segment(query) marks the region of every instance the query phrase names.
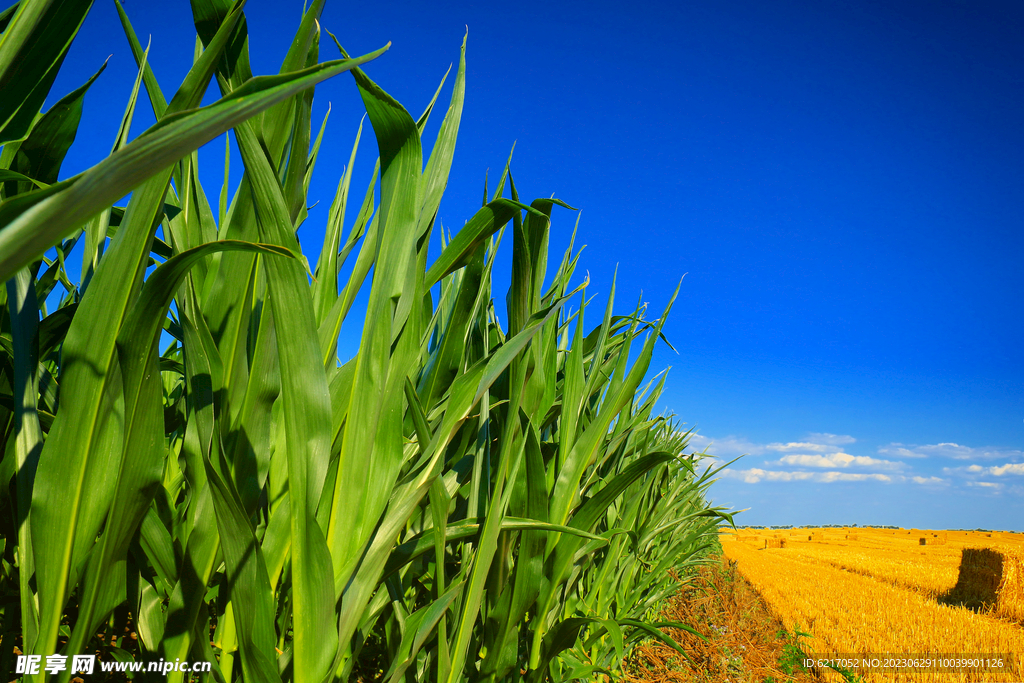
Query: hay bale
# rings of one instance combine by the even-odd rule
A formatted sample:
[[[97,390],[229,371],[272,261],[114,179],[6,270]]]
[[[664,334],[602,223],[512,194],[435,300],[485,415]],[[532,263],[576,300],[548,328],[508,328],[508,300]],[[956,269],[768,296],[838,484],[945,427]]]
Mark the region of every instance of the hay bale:
[[[777,539],[773,538],[771,539],[765,539],[764,547],[765,549],[772,548],[786,548],[786,543],[785,539]]]
[[[859,538],[857,534],[846,534],[845,539],[848,540],[854,541],[859,540]]]
[[[1019,553],[989,548],[963,548],[957,584],[943,601],[961,603],[971,608],[993,612],[997,615],[1024,624],[1024,557]]]
[[[919,539],[919,545],[924,546],[928,544],[928,540],[926,537],[922,537],[920,538]]]

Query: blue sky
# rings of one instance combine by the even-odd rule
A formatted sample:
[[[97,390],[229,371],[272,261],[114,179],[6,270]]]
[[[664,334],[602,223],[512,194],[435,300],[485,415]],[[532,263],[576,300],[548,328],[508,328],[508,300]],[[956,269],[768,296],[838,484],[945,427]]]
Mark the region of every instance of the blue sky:
[[[587,244],[578,273],[590,272],[593,293],[607,294],[617,264],[619,309],[628,310],[639,296],[660,312],[680,277],[687,274],[665,332],[679,353],[661,347],[652,367],[672,367],[662,406],[699,431],[693,444],[728,459],[746,453],[711,490],[716,503],[750,510],[736,519],[747,524],[883,524],[1024,529],[1024,360],[1024,267],[1024,127],[1024,6],[1019,3],[916,2],[506,3],[342,3],[329,0],[321,23],[356,54],[393,42],[392,49],[365,70],[416,115],[424,108],[469,28],[466,104],[454,165],[439,219],[455,229],[478,208],[485,171],[497,178],[514,142],[513,170],[520,193],[528,198],[554,194],[582,210],[578,243]],[[68,176],[97,162],[109,150],[136,71],[111,2],[100,1],[90,15],[52,92],[58,96],[78,86],[111,54],[110,66],[88,94],[81,131],[61,175]],[[310,198],[320,200],[300,234],[311,255],[317,253],[328,206],[363,111],[350,78],[343,76],[318,88],[314,117],[333,107]],[[140,36],[152,35],[151,63],[166,91],[173,91],[190,65],[194,37],[188,4],[126,0],[125,6]],[[247,6],[255,73],[276,73],[298,20],[302,2],[251,0]],[[376,152],[367,134],[355,168],[354,193],[367,186]],[[564,250],[576,216],[565,210],[555,214],[551,249]],[[200,152],[213,170],[224,152],[221,139]],[[152,123],[152,114],[139,108],[132,134]],[[324,43],[321,57],[334,58],[334,48]],[[216,170],[206,190],[215,196]]]

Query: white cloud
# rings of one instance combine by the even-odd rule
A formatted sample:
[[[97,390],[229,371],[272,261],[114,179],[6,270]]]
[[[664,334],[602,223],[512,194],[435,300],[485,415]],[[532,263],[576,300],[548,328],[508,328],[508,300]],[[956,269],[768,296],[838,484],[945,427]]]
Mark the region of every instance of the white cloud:
[[[762,482],[793,482],[804,481],[814,483],[856,482],[880,482],[889,484],[900,483],[912,483],[931,486],[948,484],[948,481],[939,477],[907,476],[897,474],[871,473],[856,473],[835,471],[821,472],[765,470],[760,468],[753,468],[741,470],[729,468],[721,472],[721,476],[742,481],[746,483],[754,484]]]
[[[888,483],[894,481],[893,477],[884,474],[874,473],[821,472],[787,471],[776,471],[757,468],[742,470],[727,469],[722,472],[722,476],[741,480],[747,483],[758,483],[762,481],[780,482],[807,481],[822,483],[830,483],[842,481],[879,481]]]
[[[903,463],[893,461],[877,459],[865,456],[855,456],[842,452],[835,452],[827,455],[795,454],[782,457],[779,462],[784,464],[807,467],[813,467],[830,468],[855,466],[872,467],[887,469],[897,469],[903,466]]]
[[[769,450],[782,452],[795,451],[827,452],[836,450],[836,446],[854,443],[856,439],[848,435],[839,435],[828,433],[809,433],[804,440],[784,443],[771,443],[764,446]]]
[[[876,473],[867,474],[838,472],[833,471],[822,473],[820,481],[826,482],[843,481],[871,481],[892,482],[893,478],[888,475]]]
[[[1002,465],[984,467],[976,464],[966,467],[948,468],[942,468],[945,473],[971,476],[972,475],[988,475],[1000,477],[1007,475],[1024,475],[1024,463],[1009,463]]]
[[[924,458],[928,456],[905,447],[901,444],[897,443],[893,443],[886,447],[879,448],[878,453],[905,458]]]
[[[849,435],[839,435],[828,433],[809,433],[806,440],[816,443],[821,443],[831,445],[847,445],[856,442],[855,438]]]
[[[757,483],[763,480],[768,481],[796,481],[813,479],[817,473],[807,472],[799,472],[769,471],[757,468],[753,468],[745,470],[726,469],[721,472],[723,476],[740,479],[747,483]]]
[[[828,444],[821,444],[810,442],[790,442],[786,443],[771,443],[766,446],[767,449],[775,451],[783,452],[795,450],[801,450],[821,452],[832,450],[832,446]]]
[[[741,437],[731,436],[713,439],[696,433],[691,435],[687,451],[695,452],[702,451],[706,448],[709,453],[716,456],[727,458],[743,455],[758,455],[764,453],[765,449],[763,445],[753,443]]]
[[[778,442],[765,444],[753,442],[743,437],[731,435],[723,438],[713,438],[694,433],[691,437],[688,451],[703,451],[706,447],[709,453],[722,457],[733,457],[741,455],[762,455],[769,451],[782,452],[800,451],[818,453],[836,452],[838,446],[853,443],[857,440],[853,436],[827,433],[809,433],[802,440],[783,443]]]
[[[927,487],[970,486],[994,495],[1024,494],[1024,451],[997,447],[974,447],[952,442],[929,444],[911,444],[894,442],[877,449],[878,454],[888,456],[884,458],[849,454],[843,446],[856,442],[855,437],[815,431],[788,442],[758,443],[736,436],[714,439],[696,434],[692,437],[689,450],[698,451],[705,449],[711,454],[727,459],[742,455],[756,456],[740,462],[751,467],[725,469],[720,477],[750,484],[778,482],[805,482],[809,484],[824,484],[842,482],[874,482],[890,484],[918,485]],[[935,466],[913,467],[912,459],[946,459],[952,467],[942,467],[939,477]],[[1004,478],[1005,484],[980,479]]]
[[[921,458],[940,457],[952,459],[973,461],[980,460],[1007,459],[1019,459],[1024,455],[1024,451],[989,447],[971,447],[951,442],[945,442],[936,444],[912,445],[895,442],[878,449],[878,453],[906,458]]]

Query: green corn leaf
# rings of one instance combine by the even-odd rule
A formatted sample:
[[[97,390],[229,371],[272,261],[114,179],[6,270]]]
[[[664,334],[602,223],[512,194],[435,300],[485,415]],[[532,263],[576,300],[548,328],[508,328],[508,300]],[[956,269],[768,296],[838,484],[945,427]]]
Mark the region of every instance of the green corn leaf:
[[[115,362],[115,342],[146,268],[153,232],[162,213],[171,170],[166,168],[134,191],[116,236],[93,281],[68,332],[63,351],[68,366],[62,377],[63,406],[40,456],[41,481],[33,491],[32,513],[46,543],[35,549],[40,608],[40,646],[54,649],[63,607],[71,589],[76,583],[115,493],[115,479],[107,473],[116,470],[123,419],[121,412],[123,400],[119,366]],[[213,49],[196,63],[186,80],[193,92],[179,91],[176,107],[197,103],[207,83],[191,77],[194,72],[210,74],[210,64],[218,58]],[[105,601],[116,599],[117,586],[105,577],[102,584],[95,582],[91,596],[101,613],[109,606]],[[72,194],[84,186],[66,181],[27,196],[66,187]],[[0,242],[14,231],[13,225],[0,233]],[[52,194],[32,209],[61,196]]]
[[[531,662],[531,671],[527,678],[528,681],[542,681],[551,661],[560,653],[574,646],[579,638],[581,630],[589,623],[599,622],[598,619],[587,617],[571,617],[561,621],[553,628],[549,632],[544,641],[544,654],[535,667]]]
[[[379,56],[386,48],[355,59],[330,62],[281,76],[255,77],[213,105],[166,116],[134,141],[64,186],[51,186],[48,190],[57,190],[15,217],[2,216],[5,221],[0,227],[0,279],[5,279],[53,243],[76,228],[84,217],[91,217],[144,181],[211,139],[271,106],[317,83]]]
[[[311,147],[305,167],[305,173],[303,187],[303,197],[308,196],[308,190],[310,181],[317,162],[322,141],[331,110],[331,106],[328,102],[328,107],[321,124],[319,131],[315,140]]]
[[[409,667],[415,663],[416,656],[422,648],[434,628],[454,601],[460,594],[463,584],[459,583],[449,587],[445,593],[430,604],[418,610],[407,618],[405,626],[405,633],[399,646],[397,653],[384,677],[390,683],[401,680]]]
[[[233,496],[230,488],[211,464],[207,460],[207,477],[210,482],[230,585],[237,634],[245,680],[269,683],[281,681],[277,665],[272,656],[276,639],[273,626],[274,608],[267,569],[261,548],[238,501]]]
[[[313,293],[318,323],[322,323],[327,317],[338,296],[338,284],[339,250],[342,237],[342,232],[353,167],[362,133],[363,122],[360,121],[348,163],[339,182],[334,199],[330,208],[326,235],[316,267]],[[351,244],[360,237],[356,232],[359,227],[358,220],[347,242]],[[353,247],[346,243],[346,254]],[[372,189],[370,195],[372,203]]]
[[[646,372],[653,350],[654,344],[675,298],[674,294],[658,325],[655,333],[649,337],[628,375],[616,383],[614,377],[608,388],[608,395],[597,420],[589,426],[567,457],[565,466],[559,475],[552,497],[552,521],[565,524],[573,499],[578,495],[576,491],[584,469],[592,461],[595,450],[607,431],[609,425],[633,394]],[[620,351],[621,368],[616,374],[621,377],[626,374],[624,364],[627,357],[626,353]]]
[[[220,74],[227,82],[229,89],[233,90],[253,76],[250,65],[247,27],[244,18],[233,29]],[[208,46],[230,15],[234,6],[233,0],[191,0],[193,19],[197,34],[204,46]]]
[[[160,165],[132,191],[127,210],[101,200],[86,230],[83,286],[71,284],[64,265],[78,238],[67,239],[25,281],[39,303],[61,285],[69,290],[52,316],[38,306],[38,362],[20,368],[6,308],[0,313],[0,482],[15,478],[12,377],[35,378],[34,400],[42,452],[29,497],[16,490],[29,504],[17,543],[34,543],[21,582],[24,606],[38,606],[36,649],[54,647],[72,608],[71,648],[82,649],[117,603],[127,605],[144,652],[168,661],[208,659],[218,680],[352,680],[369,675],[393,680],[494,681],[516,678],[553,681],[621,676],[628,649],[664,625],[649,618],[677,587],[670,575],[702,561],[728,512],[706,504],[707,490],[721,468],[698,466],[702,455],[680,457],[689,434],[655,409],[667,377],[645,378],[665,319],[648,320],[646,306],[615,316],[611,296],[600,326],[585,330],[586,284],[569,291],[580,254],[573,238],[552,275],[547,266],[552,211],[558,199],[521,203],[509,162],[482,207],[459,231],[444,231],[437,214],[450,170],[465,94],[465,39],[441,131],[426,161],[421,138],[451,69],[417,120],[359,69],[353,72],[380,155],[352,226],[345,226],[358,133],[330,210],[312,281],[294,233],[307,215],[309,186],[327,129],[311,130],[312,87],[324,72],[355,61],[317,65],[323,0],[308,2],[277,77],[252,79],[242,1],[190,0],[198,37],[191,70],[168,104],[123,8],[116,5],[139,71],[109,160],[74,179],[44,181],[16,164],[21,138],[4,149],[0,217],[0,267],[13,233],[81,190],[114,192],[99,170],[121,172],[126,153],[157,152]],[[235,133],[245,168],[233,198],[227,173],[214,211],[200,183],[200,154],[144,146],[175,129],[174,146],[215,117]],[[513,277],[500,322],[493,297],[492,272],[508,221],[513,235]],[[339,335],[357,296],[369,299],[356,353],[339,364]],[[141,85],[145,85],[158,123],[131,143],[128,134]],[[22,159],[42,159],[47,126],[39,126]],[[201,109],[199,99],[215,74],[223,98]],[[427,263],[434,224],[441,229],[440,257]],[[214,252],[184,267],[182,258],[199,244]],[[578,291],[581,310],[561,312]],[[146,174],[149,160],[136,158],[135,175]],[[78,232],[88,217],[79,216],[64,229]],[[186,683],[183,672],[170,672],[168,683]]]
[[[119,601],[111,593],[117,589],[112,583],[112,566],[124,559],[130,541],[159,486],[165,452],[163,433],[162,389],[157,369],[159,332],[175,292],[190,269],[201,259],[218,251],[241,250],[288,256],[293,254],[283,248],[242,242],[222,241],[197,247],[174,257],[158,267],[146,282],[118,337],[118,350],[124,383],[126,409],[124,450],[117,464],[112,506],[107,516],[98,548],[93,551],[84,578],[78,620],[69,645],[71,651],[80,651],[107,614]]]
[[[401,463],[401,406],[408,369],[399,364],[393,369],[392,346],[403,329],[414,294],[408,287],[415,257],[416,221],[420,206],[422,157],[418,129],[407,111],[360,70],[352,70],[377,139],[381,173],[381,199],[376,221],[374,275],[352,386],[352,396],[363,398],[349,402],[348,428],[344,431],[327,538],[334,562],[335,585],[347,579],[384,510]],[[344,484],[351,481],[366,481],[366,487],[352,487]],[[346,299],[355,292],[346,291]],[[407,339],[402,348],[410,347]]]
[[[146,52],[140,43],[120,0],[113,0],[123,29],[129,41],[129,45],[136,63],[143,78],[150,101],[156,118],[160,119],[164,114],[167,108],[167,103],[146,56]]]
[[[140,545],[158,576],[170,586],[174,586],[178,580],[173,538],[154,508],[150,508],[147,512],[140,525],[139,536]],[[156,651],[152,646],[150,649]]]
[[[194,501],[187,510],[188,533],[182,540],[185,544],[181,573],[169,597],[164,639],[161,645],[161,656],[167,661],[186,658],[193,643],[202,643],[207,634],[197,631],[201,626],[198,619],[206,591],[221,552],[213,495],[206,473],[206,464],[210,456],[203,453],[195,435],[198,430],[193,423],[186,426],[185,452],[187,477],[190,481]],[[217,358],[209,358],[202,343],[192,347],[186,365],[200,365],[208,373],[217,362]],[[195,327],[190,319],[182,318],[184,329]],[[191,370],[196,375],[204,374]]]
[[[162,602],[158,593],[148,581],[142,580],[143,586],[138,612],[138,634],[145,648],[152,652],[156,652],[163,635],[163,623]]]
[[[707,638],[702,635],[690,626],[679,622],[662,622],[648,623],[636,620],[631,620],[627,619],[620,622],[623,626],[631,626],[645,632],[646,634],[659,640],[678,652],[691,661],[688,654],[685,651],[676,641],[663,633],[660,628],[676,628],[687,631],[703,640],[707,643]]]
[[[20,2],[14,2],[11,6],[0,12],[0,34],[7,30],[6,29],[14,15],[19,8]]]
[[[464,226],[448,245],[425,276],[425,286],[430,287],[442,278],[465,265],[467,260],[484,241],[506,224],[522,210],[532,211],[531,207],[511,200],[503,199],[496,199],[485,206]]]
[[[78,308],[78,304],[71,304],[58,309],[42,320],[39,324],[39,358],[47,358],[63,342],[75,314]]]
[[[347,282],[341,293],[335,299],[327,315],[320,325],[320,343],[326,368],[336,363],[336,354],[338,337],[343,323],[376,258],[377,247],[376,243],[379,223],[379,214],[374,214],[374,192],[379,164],[378,160],[362,206],[343,249],[339,255],[336,263],[338,271],[359,239],[365,235],[355,264]],[[328,288],[322,296],[329,298],[330,292]],[[317,287],[329,287],[329,285],[317,285]]]
[[[431,533],[422,533],[414,536],[395,548],[384,569],[384,576],[388,576],[434,548]],[[506,516],[501,523],[501,530],[506,531],[527,531],[560,533],[569,534],[604,544],[607,539],[572,527],[552,524],[537,520]],[[471,518],[447,525],[445,533],[446,542],[451,543],[473,537],[479,534],[481,525],[477,519]]]
[[[52,185],[57,182],[60,168],[69,148],[75,139],[81,117],[84,97],[89,88],[106,68],[106,61],[101,68],[80,87],[54,104],[33,126],[28,136],[18,147],[11,170],[21,173],[36,180],[44,186]]]
[[[48,185],[21,173],[7,169],[0,169],[0,182],[23,182],[32,184],[41,189],[45,189]]]
[[[43,444],[43,437],[38,415],[38,390],[36,372],[38,360],[38,308],[30,270],[24,269],[7,282],[7,300],[11,325],[12,349],[11,357],[14,362],[13,410],[14,424],[14,461],[16,465],[16,476],[18,533],[19,585],[23,641],[26,647],[32,647],[36,640],[39,616],[29,583],[32,578],[34,566],[33,537],[30,519],[30,504],[38,458]]]
[[[291,333],[277,336],[285,434],[287,439],[288,473],[292,519],[291,523],[294,638],[295,647],[293,665],[297,681],[320,681],[326,676],[335,654],[332,648],[324,646],[323,634],[333,627],[332,602],[334,570],[323,534],[316,520],[316,512],[327,469],[331,444],[331,418],[330,395],[318,346],[314,310],[304,269],[297,262],[264,261],[275,324]],[[244,126],[235,130],[257,208],[259,231],[266,241],[297,249],[286,200],[270,163],[252,132]]]
[[[568,525],[583,530],[590,530],[613,502],[624,490],[639,478],[661,464],[671,461],[677,457],[674,453],[654,452],[645,455],[631,463],[621,472],[578,508],[573,514]]]
[[[70,46],[92,5],[92,0],[27,0],[18,4],[16,13],[6,19],[7,25],[0,39],[0,92],[5,93],[0,105],[0,145],[21,138],[28,132],[36,114],[45,100]]]
[[[433,223],[447,182],[454,154],[456,140],[461,121],[465,94],[465,55],[468,30],[461,47],[459,63],[450,103],[424,173],[423,205],[420,211],[418,234],[422,235]],[[442,78],[442,83],[426,111],[416,124],[421,134],[430,113],[444,83]],[[427,278],[428,282],[425,286],[429,288],[433,283]]]
[[[82,293],[84,293],[98,264],[102,246],[105,240],[107,229],[111,222],[112,209],[106,209],[90,220],[85,229],[86,238],[82,270]],[[111,152],[116,151],[125,145],[129,134],[141,81],[148,61],[148,46],[142,57],[142,66],[139,70],[116,137]]]

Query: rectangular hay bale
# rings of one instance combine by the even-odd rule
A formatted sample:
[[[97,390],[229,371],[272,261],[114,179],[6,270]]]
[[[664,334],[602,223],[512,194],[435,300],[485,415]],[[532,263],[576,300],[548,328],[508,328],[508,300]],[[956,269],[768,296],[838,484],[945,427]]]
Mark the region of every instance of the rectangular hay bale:
[[[1024,625],[1024,556],[1017,552],[988,548],[962,548],[960,571],[957,583],[947,597],[947,601],[961,603],[976,609],[980,608]]]

